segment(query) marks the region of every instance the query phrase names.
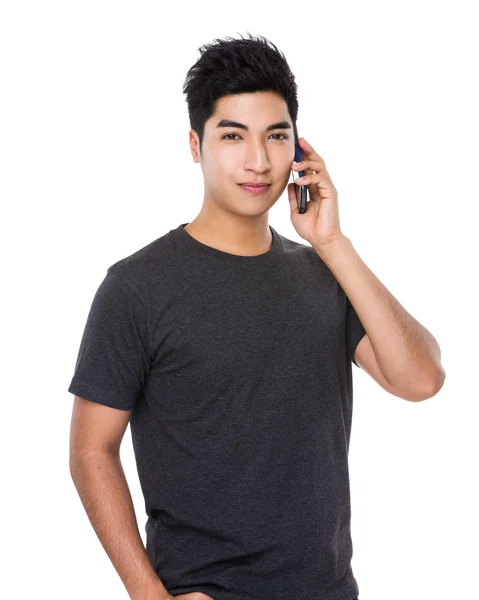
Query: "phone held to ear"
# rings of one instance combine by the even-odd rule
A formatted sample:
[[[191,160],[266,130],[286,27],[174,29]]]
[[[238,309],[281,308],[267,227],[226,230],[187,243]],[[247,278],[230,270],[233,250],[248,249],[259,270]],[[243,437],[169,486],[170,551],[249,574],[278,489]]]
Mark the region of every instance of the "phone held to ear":
[[[292,169],[293,183],[294,187],[296,196],[298,211],[301,215],[306,212],[307,195],[308,193],[307,186],[303,185],[298,185],[294,182],[296,178],[305,176],[305,171],[301,171],[297,172]],[[303,161],[303,155],[301,149],[299,145],[296,124],[293,124],[295,140],[295,153],[294,162],[298,163]]]

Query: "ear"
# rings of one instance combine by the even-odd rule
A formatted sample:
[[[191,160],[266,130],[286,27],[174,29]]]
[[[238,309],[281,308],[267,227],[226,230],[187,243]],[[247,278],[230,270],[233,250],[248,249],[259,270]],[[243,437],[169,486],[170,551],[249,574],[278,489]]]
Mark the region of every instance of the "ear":
[[[201,155],[199,147],[199,139],[197,134],[194,129],[190,129],[189,134],[189,139],[190,147],[193,159],[195,163],[200,163]]]

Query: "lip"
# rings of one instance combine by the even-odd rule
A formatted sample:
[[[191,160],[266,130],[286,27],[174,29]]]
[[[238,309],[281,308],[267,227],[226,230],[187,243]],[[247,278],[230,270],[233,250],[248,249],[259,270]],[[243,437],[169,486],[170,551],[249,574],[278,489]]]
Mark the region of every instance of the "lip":
[[[239,185],[257,186],[271,185],[269,183],[265,182],[243,182],[243,183]]]
[[[270,184],[261,185],[245,184],[240,184],[241,188],[248,193],[255,195],[259,195],[263,194],[269,189],[270,185]]]

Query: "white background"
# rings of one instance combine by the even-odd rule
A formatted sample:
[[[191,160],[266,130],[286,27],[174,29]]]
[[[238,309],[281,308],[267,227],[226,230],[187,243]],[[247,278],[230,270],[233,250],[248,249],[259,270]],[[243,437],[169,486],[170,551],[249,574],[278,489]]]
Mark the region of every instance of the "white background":
[[[438,395],[419,404],[392,397],[354,364],[354,413],[350,452],[352,508],[353,570],[360,588],[360,600],[442,600],[479,598],[477,582],[478,552],[478,471],[477,300],[478,108],[478,22],[471,2],[329,2],[220,4],[101,1],[16,2],[3,2],[0,11],[0,126],[2,225],[3,315],[2,522],[2,571],[0,595],[5,598],[98,599],[129,597],[88,520],[68,471],[69,431],[73,396],[67,392],[89,306],[108,266],[184,223],[191,221],[201,208],[203,185],[201,167],[192,160],[188,140],[189,124],[182,86],[188,69],[199,57],[198,46],[228,35],[263,34],[284,52],[297,81],[299,102],[298,130],[324,158],[338,192],[342,229],[367,265],[414,317],[430,330],[440,343],[447,380]],[[121,452],[143,540],[146,518],[128,428]],[[286,189],[270,212],[270,224],[288,238],[302,242],[290,222]]]

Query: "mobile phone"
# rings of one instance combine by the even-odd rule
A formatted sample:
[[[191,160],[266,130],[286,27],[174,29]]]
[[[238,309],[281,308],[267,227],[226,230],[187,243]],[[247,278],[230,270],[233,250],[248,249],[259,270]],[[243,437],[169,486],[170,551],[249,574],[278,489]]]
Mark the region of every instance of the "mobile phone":
[[[297,202],[298,212],[302,214],[306,212],[306,206],[308,194],[307,186],[298,186],[294,183]],[[293,125],[295,140],[295,153],[294,162],[298,163],[303,161],[303,156],[298,140],[298,135],[297,130],[295,122]],[[301,177],[305,176],[305,171],[296,172],[292,170],[293,176],[293,182],[294,180],[294,175]]]

